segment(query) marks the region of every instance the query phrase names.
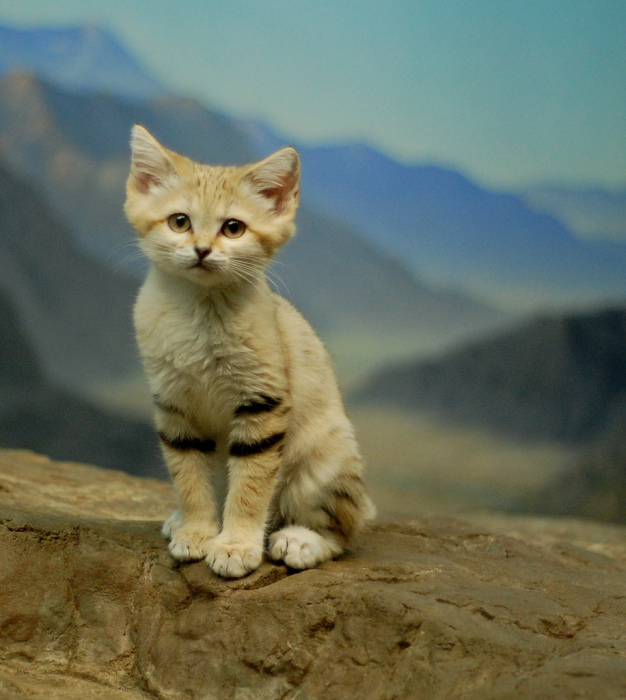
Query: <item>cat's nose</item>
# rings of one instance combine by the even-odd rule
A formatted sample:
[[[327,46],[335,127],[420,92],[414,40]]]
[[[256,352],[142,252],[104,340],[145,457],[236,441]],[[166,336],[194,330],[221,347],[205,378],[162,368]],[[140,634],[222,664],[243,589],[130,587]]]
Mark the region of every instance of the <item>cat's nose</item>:
[[[201,261],[208,256],[211,252],[211,248],[209,247],[194,247],[194,249],[200,261]]]

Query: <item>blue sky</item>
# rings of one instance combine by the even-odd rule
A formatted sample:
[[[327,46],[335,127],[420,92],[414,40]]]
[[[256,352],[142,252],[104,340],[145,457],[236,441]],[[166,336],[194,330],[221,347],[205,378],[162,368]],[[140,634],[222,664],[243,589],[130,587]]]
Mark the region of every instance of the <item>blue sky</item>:
[[[155,77],[219,110],[239,116],[262,119],[288,137],[307,144],[362,140],[405,162],[435,162],[454,167],[486,185],[512,189],[541,182],[626,187],[626,3],[622,0],[319,0],[313,2],[277,0],[187,0],[178,3],[162,0],[55,0],[0,0],[0,23],[22,26],[98,23],[114,32]]]

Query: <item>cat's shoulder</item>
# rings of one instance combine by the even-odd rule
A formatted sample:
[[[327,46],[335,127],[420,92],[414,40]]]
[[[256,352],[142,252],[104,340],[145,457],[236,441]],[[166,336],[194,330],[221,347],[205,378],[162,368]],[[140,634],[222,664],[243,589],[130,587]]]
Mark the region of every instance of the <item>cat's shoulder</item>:
[[[284,297],[277,293],[272,291],[271,294],[277,318],[280,322],[284,321],[288,322],[303,323],[308,326],[310,325],[299,310],[295,307],[293,303]]]
[[[282,335],[297,345],[305,344],[311,347],[319,347],[321,351],[327,352],[319,336],[311,324],[299,310],[288,300],[276,293],[272,292],[272,298],[274,303],[276,314],[276,319]]]

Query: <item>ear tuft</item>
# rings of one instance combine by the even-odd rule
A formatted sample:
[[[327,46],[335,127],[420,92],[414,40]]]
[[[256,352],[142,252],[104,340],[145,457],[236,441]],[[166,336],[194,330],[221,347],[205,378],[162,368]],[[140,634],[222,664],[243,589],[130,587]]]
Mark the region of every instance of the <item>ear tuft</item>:
[[[280,214],[292,203],[296,206],[298,199],[300,175],[300,160],[297,152],[294,148],[288,147],[275,153],[262,161],[253,165],[244,177],[252,186],[256,193],[271,201],[276,212]]]
[[[151,188],[166,188],[168,183],[175,174],[175,169],[165,150],[157,140],[141,125],[137,124],[133,128],[131,134],[131,175],[135,180],[137,189],[144,194],[148,193]]]

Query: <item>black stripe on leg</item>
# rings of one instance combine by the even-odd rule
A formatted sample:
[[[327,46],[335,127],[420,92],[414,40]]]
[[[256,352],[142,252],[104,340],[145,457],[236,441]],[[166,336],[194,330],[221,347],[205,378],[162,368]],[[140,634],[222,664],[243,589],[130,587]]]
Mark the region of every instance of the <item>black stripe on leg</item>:
[[[245,457],[262,453],[281,443],[285,436],[284,432],[277,433],[263,440],[253,443],[236,442],[231,445],[230,452],[231,456],[240,457]]]
[[[273,397],[265,395],[260,396],[258,401],[249,401],[239,406],[235,411],[235,416],[240,416],[246,414],[255,414],[272,411],[272,410],[282,403],[282,398]]]
[[[158,435],[163,444],[175,450],[182,451],[196,450],[198,451],[207,453],[215,451],[216,447],[215,441],[211,439],[206,439],[187,437],[172,438],[166,435],[162,432],[159,432]]]

